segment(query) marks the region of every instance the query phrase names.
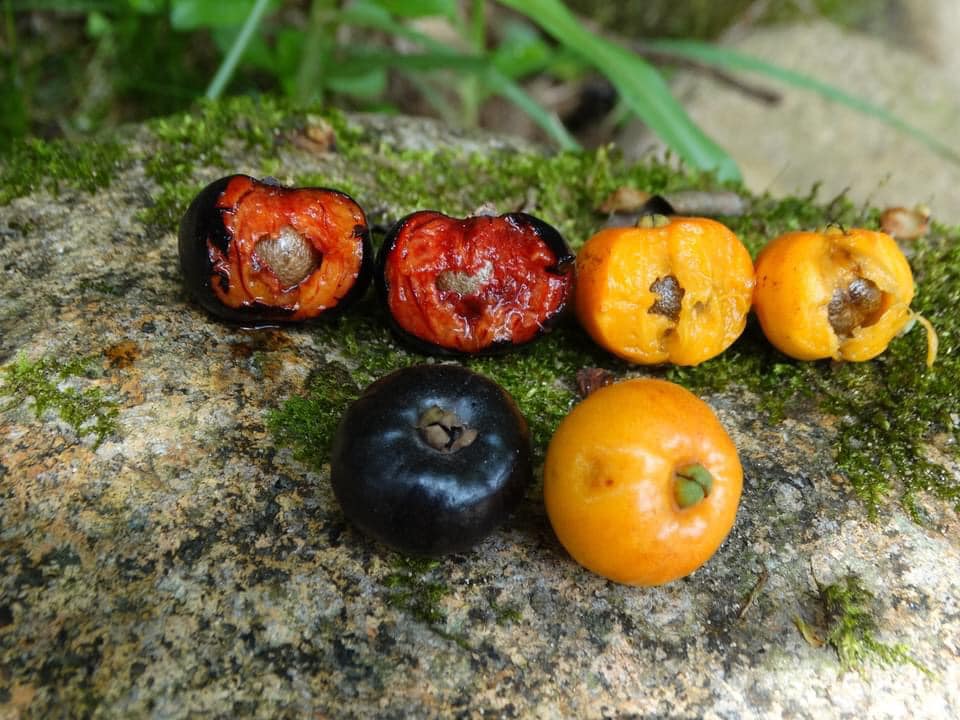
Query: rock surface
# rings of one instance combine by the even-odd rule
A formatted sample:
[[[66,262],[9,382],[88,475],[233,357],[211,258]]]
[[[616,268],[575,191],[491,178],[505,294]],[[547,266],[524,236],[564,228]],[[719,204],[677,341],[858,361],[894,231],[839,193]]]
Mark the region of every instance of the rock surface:
[[[927,204],[939,220],[952,224],[960,223],[960,196],[954,191],[960,181],[960,164],[909,135],[870,116],[813,93],[751,73],[734,73],[740,78],[781,94],[779,103],[765,104],[704,74],[679,73],[673,89],[696,123],[737,161],[749,189],[781,196],[806,193],[819,182],[819,197],[825,202],[845,191],[854,201],[879,207]],[[960,7],[948,0],[936,3],[919,3],[907,26],[892,27],[884,38],[842,30],[824,21],[753,29],[727,43],[733,50],[812,77],[872,103],[926,132],[960,155],[956,118],[960,115],[956,52],[943,36],[954,37],[960,26]],[[635,124],[619,141],[643,154],[652,142],[642,127]],[[910,41],[922,34],[930,43],[920,48]]]
[[[0,717],[382,717],[898,717],[960,716],[960,527],[951,511],[922,528],[895,508],[873,523],[844,487],[832,481],[831,426],[814,414],[772,425],[750,396],[735,391],[709,397],[740,450],[747,476],[737,527],[714,559],[688,579],[651,590],[614,585],[579,568],[566,556],[550,530],[537,485],[513,519],[475,549],[431,565],[403,560],[349,528],[335,504],[324,470],[313,470],[276,445],[265,425],[266,412],[303,389],[310,373],[347,354],[310,328],[249,331],[217,323],[191,304],[180,285],[174,229],[153,232],[136,218],[154,188],[137,163],[98,193],[34,194],[1,208],[0,358],[94,357],[92,372],[60,383],[80,390],[96,387],[119,405],[118,428],[99,444],[91,433],[75,431],[50,409],[38,420],[32,401],[0,412]],[[794,616],[821,623],[817,585],[856,571],[877,597],[882,641],[906,643],[931,676],[910,665],[843,673],[832,650],[808,645],[793,625]],[[449,134],[430,125],[375,120],[396,146],[470,145],[483,152],[503,141]],[[279,147],[281,165],[324,174],[338,158]],[[260,159],[240,149],[224,155],[224,167],[256,172]],[[205,182],[223,173],[215,168],[198,168],[196,179]]]

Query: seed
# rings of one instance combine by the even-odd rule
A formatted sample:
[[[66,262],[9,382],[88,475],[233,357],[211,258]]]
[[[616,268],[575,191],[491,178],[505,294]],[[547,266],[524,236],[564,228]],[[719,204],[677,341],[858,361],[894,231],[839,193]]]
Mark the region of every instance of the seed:
[[[277,277],[285,288],[292,288],[307,278],[320,264],[322,257],[308,240],[288,226],[284,226],[275,236],[260,239],[255,246],[256,255]]]

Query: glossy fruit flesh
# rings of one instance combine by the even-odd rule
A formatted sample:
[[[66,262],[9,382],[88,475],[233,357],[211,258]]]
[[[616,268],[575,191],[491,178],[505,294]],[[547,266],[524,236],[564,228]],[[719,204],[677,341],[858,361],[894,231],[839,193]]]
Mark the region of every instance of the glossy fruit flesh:
[[[205,307],[223,318],[238,320],[300,321],[313,318],[335,307],[368,280],[370,260],[369,240],[365,217],[358,205],[342,192],[318,188],[284,188],[240,175],[220,180],[199,196],[182,222],[180,238],[181,264],[192,290]]]
[[[389,312],[398,329],[431,349],[451,352],[476,353],[529,342],[541,334],[564,309],[572,284],[572,254],[554,229],[529,215],[480,216],[459,220],[434,212],[419,212],[402,220],[389,236],[379,260],[378,280]]]
[[[346,516],[363,531],[401,552],[435,555],[466,549],[503,521],[520,500],[531,476],[528,427],[510,396],[493,382],[458,365],[421,365],[397,371],[369,386],[345,414],[334,438],[331,454],[331,481],[336,496]]]
[[[810,360],[829,358],[854,361],[868,360],[883,352],[891,340],[910,320],[914,285],[909,264],[891,237],[883,233],[860,229],[829,228],[826,232],[790,232],[770,242],[759,254],[756,265],[757,286],[755,294],[754,308],[766,337],[781,351],[797,359]]]

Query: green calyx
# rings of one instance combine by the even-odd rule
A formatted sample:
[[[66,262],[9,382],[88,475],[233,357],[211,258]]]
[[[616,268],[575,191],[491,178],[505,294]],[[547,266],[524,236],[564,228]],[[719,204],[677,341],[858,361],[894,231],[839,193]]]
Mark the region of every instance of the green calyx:
[[[709,471],[701,464],[693,464],[679,469],[675,476],[675,496],[680,507],[684,509],[695,505],[709,495],[713,484],[713,478]]]
[[[640,217],[636,224],[638,228],[648,229],[655,228],[661,228],[669,225],[671,221],[669,217],[665,215],[657,213],[652,214],[645,214]]]

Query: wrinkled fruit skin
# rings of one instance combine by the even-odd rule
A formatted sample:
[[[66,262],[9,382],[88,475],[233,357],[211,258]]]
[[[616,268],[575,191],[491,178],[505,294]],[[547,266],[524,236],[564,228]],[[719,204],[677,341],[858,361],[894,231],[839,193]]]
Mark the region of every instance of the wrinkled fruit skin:
[[[340,310],[364,292],[372,275],[372,246],[364,212],[350,197],[338,191],[322,188],[289,188],[263,182],[244,175],[232,175],[213,182],[198,194],[182,219],[179,231],[180,264],[186,288],[200,305],[219,319],[251,325],[301,322]]]
[[[748,251],[728,227],[707,218],[673,217],[661,227],[607,228],[590,238],[577,255],[576,313],[581,324],[598,345],[632,363],[696,365],[721,353],[739,337],[745,326],[753,291],[753,265]]]
[[[793,232],[782,235],[766,245],[757,257],[754,309],[764,333],[771,343],[788,356],[801,360],[826,359],[864,361],[880,355],[911,318],[910,304],[914,293],[914,282],[909,264],[893,239],[885,233],[862,229],[843,230],[832,227],[822,232]]]
[[[335,495],[348,519],[364,532],[403,553],[436,556],[468,548],[492,531],[518,505],[531,478],[529,433],[526,422],[511,397],[493,381],[457,365],[422,365],[399,370],[370,385],[346,411],[333,441],[331,455],[331,480]],[[444,452],[429,445],[418,427],[420,420],[431,407],[439,407],[456,414],[476,435],[472,443],[454,452]]]
[[[558,538],[576,562],[598,574],[619,583],[648,586],[662,584],[690,574],[713,556],[733,526],[742,490],[742,469],[734,445],[709,406],[679,385],[656,379],[634,379],[607,386],[588,396],[564,419],[550,442],[544,467],[544,495],[547,513]],[[674,473],[695,462],[703,465],[714,477],[709,494],[696,505],[681,509],[674,492]]]
[[[434,211],[420,211],[404,217],[391,229],[378,255],[376,277],[378,293],[388,313],[394,332],[412,348],[430,354],[472,355],[497,353],[531,341],[553,327],[560,317],[572,292],[573,254],[560,234],[547,223],[523,213],[455,219]]]

